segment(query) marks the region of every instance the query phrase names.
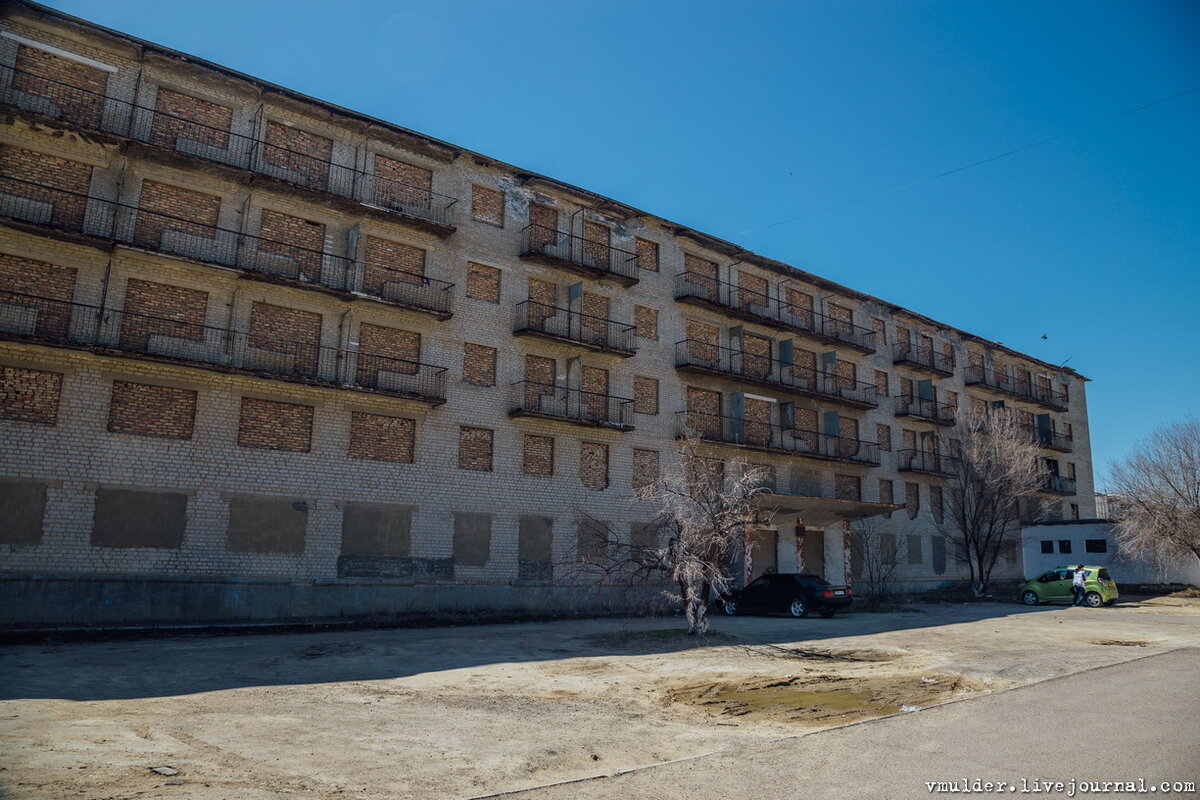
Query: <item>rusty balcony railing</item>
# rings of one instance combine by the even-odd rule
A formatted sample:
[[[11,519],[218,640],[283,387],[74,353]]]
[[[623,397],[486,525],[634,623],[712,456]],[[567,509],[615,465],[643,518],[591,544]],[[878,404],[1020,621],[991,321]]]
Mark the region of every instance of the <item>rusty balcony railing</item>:
[[[626,285],[631,285],[639,281],[639,269],[637,253],[613,246],[610,242],[590,239],[536,223],[526,225],[521,234],[520,258],[536,261],[593,277],[610,277]]]
[[[348,164],[334,163],[331,157],[320,157],[266,141],[264,135],[249,136],[179,115],[118,99],[57,80],[7,66],[0,68],[0,80],[5,104],[91,130],[114,134],[205,160],[255,172],[304,188],[343,197],[374,207],[381,208],[418,223],[433,232],[446,235],[454,231],[454,209],[458,198],[434,192],[430,188],[411,184]]]
[[[930,399],[925,399],[910,395],[900,395],[895,398],[895,416],[908,416],[941,425],[954,425],[956,418],[956,410],[953,406]]]
[[[0,290],[0,336],[8,338],[166,360],[223,371],[242,371],[280,380],[342,389],[365,390],[400,396],[436,405],[446,402],[446,368],[361,349],[348,350],[292,338],[285,339],[255,331],[252,319],[248,330],[209,326],[199,319],[168,318]]]
[[[1040,444],[1045,448],[1065,452],[1071,452],[1073,448],[1073,437],[1051,428],[1046,428],[1033,425],[1018,424],[1018,429],[1031,440]]]
[[[535,335],[581,345],[589,349],[610,352],[626,357],[634,355],[637,349],[634,326],[597,316],[534,301],[528,300],[517,304],[515,308],[514,335]]]
[[[877,387],[853,379],[795,366],[768,355],[752,353],[714,345],[698,340],[683,340],[675,344],[675,363],[677,369],[721,375],[741,383],[751,383],[819,399],[836,402],[858,408],[872,408],[878,405]]]
[[[383,262],[362,260],[277,239],[248,233],[13,178],[0,177],[0,216],[60,230],[88,235],[160,253],[248,271],[302,284],[321,286],[397,303],[444,318],[451,316],[454,284],[393,267]]]
[[[688,411],[678,413],[678,436],[694,434],[707,441],[798,455],[823,460],[829,460],[871,466],[880,464],[877,443],[839,435],[784,427],[774,422]]]
[[[528,380],[510,383],[510,416],[534,416],[596,427],[608,427],[623,431],[633,430],[632,419],[632,399]]]
[[[983,365],[974,364],[967,367],[964,378],[966,385],[979,385],[1024,400],[1032,401],[1051,410],[1066,411],[1068,403],[1067,394],[1048,387],[1041,386],[1034,380],[1018,379],[1007,371],[1001,372],[987,368]]]
[[[935,373],[944,377],[952,376],[955,368],[955,360],[952,354],[947,354],[933,347],[914,345],[908,342],[896,342],[892,344],[893,356],[893,364],[903,364]]]
[[[686,271],[675,276],[675,298],[679,301],[709,306],[735,317],[768,325],[776,328],[800,333],[816,340],[850,347],[864,353],[875,352],[874,331],[846,321],[790,305],[777,296],[763,293],[723,281],[698,272]]]
[[[1065,495],[1075,495],[1077,492],[1077,483],[1075,479],[1069,478],[1064,476],[1051,474],[1043,474],[1037,480],[1035,487],[1038,491],[1046,493]]]
[[[933,475],[949,476],[954,474],[958,468],[958,459],[951,456],[942,450],[903,449],[897,452],[898,462],[898,472],[915,472]]]

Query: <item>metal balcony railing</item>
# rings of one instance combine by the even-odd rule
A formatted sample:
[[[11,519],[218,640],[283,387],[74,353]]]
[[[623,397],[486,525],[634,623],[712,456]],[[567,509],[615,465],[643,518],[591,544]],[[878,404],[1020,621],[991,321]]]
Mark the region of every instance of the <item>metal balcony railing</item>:
[[[893,356],[893,363],[900,364],[905,364],[935,372],[944,376],[952,376],[956,365],[953,356],[928,346],[915,346],[907,342],[897,342],[892,344]]]
[[[783,427],[775,423],[688,411],[678,413],[678,434],[682,436],[692,433],[707,441],[744,446],[763,450],[776,451],[825,460],[831,460],[864,465],[879,465],[877,443],[831,434]]]
[[[534,223],[526,226],[522,231],[520,257],[540,261],[597,277],[612,277],[628,285],[638,282],[639,278],[638,254],[613,246],[610,242],[592,240],[550,227]]]
[[[734,316],[758,322],[782,329],[801,333],[817,340],[848,346],[865,353],[875,352],[874,331],[851,323],[788,304],[776,296],[767,295],[696,272],[686,271],[675,276],[675,296],[677,300],[701,303],[715,307]]]
[[[161,253],[378,298],[444,317],[452,315],[452,284],[373,261],[355,259],[281,240],[255,235],[107,200],[7,177],[0,177],[0,216],[122,243]]]
[[[438,404],[445,402],[445,368],[368,351],[336,348],[290,338],[286,339],[247,330],[214,327],[201,322],[149,315],[0,290],[0,336],[63,346],[79,346],[180,362],[200,367],[243,371],[290,382],[386,393]]]
[[[619,397],[533,381],[524,380],[510,384],[510,415],[515,416],[529,415],[550,418],[589,426],[612,427],[623,431],[632,430],[632,399]]]
[[[1050,474],[1043,474],[1037,481],[1035,488],[1039,491],[1047,493],[1066,495],[1073,495],[1077,493],[1077,483],[1075,479],[1068,478],[1063,476]]]
[[[765,355],[759,355],[706,343],[699,340],[684,340],[675,344],[675,363],[677,368],[718,374],[740,382],[753,383],[802,395],[841,403],[859,408],[873,408],[879,404],[875,386],[855,380],[795,366]]]
[[[514,334],[534,334],[569,342],[578,343],[590,349],[614,352],[626,356],[632,356],[637,350],[634,326],[612,320],[530,300],[516,304],[515,310]]]
[[[6,104],[93,130],[117,135],[202,159],[252,171],[301,187],[350,199],[423,223],[436,232],[447,234],[454,231],[453,209],[458,199],[385,176],[268,142],[263,135],[249,136],[130,102],[11,67],[0,67],[0,79],[4,88],[3,100]]]
[[[999,373],[982,365],[969,365],[965,372],[965,384],[970,385],[980,385],[1025,400],[1030,400],[1052,410],[1066,411],[1068,399],[1066,394],[1047,387],[1040,386],[1033,380],[1019,380],[1007,372]]]
[[[956,410],[953,406],[930,399],[924,399],[909,395],[900,395],[895,398],[896,403],[895,410],[896,416],[907,416],[920,419],[940,425],[954,425],[956,417]]]
[[[956,474],[959,460],[942,451],[904,449],[897,452],[898,464],[898,471],[905,472],[916,472],[934,475],[941,475],[946,476]]]
[[[1040,444],[1046,448],[1070,453],[1073,448],[1073,437],[1059,432],[1053,429],[1024,424],[1018,424],[1018,429],[1031,440]]]

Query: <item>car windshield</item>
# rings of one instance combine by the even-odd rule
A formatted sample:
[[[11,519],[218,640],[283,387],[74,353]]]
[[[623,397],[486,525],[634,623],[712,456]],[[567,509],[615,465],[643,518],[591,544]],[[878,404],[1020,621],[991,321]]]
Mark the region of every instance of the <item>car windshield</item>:
[[[831,584],[821,578],[814,576],[799,576],[799,580],[803,583],[810,585],[821,586],[830,586]]]

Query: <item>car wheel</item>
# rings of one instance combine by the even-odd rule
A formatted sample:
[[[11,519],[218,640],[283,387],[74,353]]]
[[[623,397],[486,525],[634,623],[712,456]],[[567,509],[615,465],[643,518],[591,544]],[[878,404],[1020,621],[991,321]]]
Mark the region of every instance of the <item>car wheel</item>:
[[[1027,605],[1034,606],[1038,605],[1040,602],[1040,596],[1035,592],[1031,590],[1023,593],[1022,598],[1022,602]]]
[[[1089,607],[1098,608],[1103,604],[1103,600],[1100,594],[1096,592],[1088,592],[1085,596],[1085,602]]]
[[[794,599],[787,608],[789,614],[794,618],[801,618],[805,616],[807,612],[807,608],[804,600],[800,599]]]
[[[821,617],[826,619],[831,618],[835,615],[835,610],[824,610],[819,612]]]
[[[734,616],[738,614],[738,610],[737,603],[733,600],[724,600],[723,607],[724,613],[729,616]]]

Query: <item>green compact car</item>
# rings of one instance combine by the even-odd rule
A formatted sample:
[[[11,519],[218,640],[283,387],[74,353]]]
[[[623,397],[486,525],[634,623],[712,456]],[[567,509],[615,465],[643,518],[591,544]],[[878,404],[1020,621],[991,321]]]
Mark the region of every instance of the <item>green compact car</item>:
[[[1066,602],[1074,603],[1074,596],[1072,590],[1074,567],[1059,567],[1028,581],[1021,587],[1020,596],[1023,603],[1027,605],[1037,605],[1041,603]],[[1094,608],[1113,603],[1118,599],[1118,590],[1107,568],[1085,565],[1086,574],[1085,583],[1085,604]]]

